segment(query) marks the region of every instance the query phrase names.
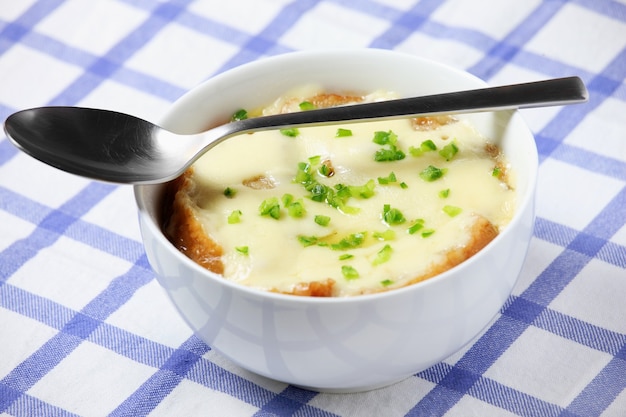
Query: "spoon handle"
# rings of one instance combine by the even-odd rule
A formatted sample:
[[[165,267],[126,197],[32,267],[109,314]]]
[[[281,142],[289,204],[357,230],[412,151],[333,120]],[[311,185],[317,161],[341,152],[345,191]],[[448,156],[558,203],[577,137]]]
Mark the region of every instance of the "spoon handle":
[[[412,116],[465,113],[564,105],[587,101],[588,93],[580,77],[573,76],[548,80],[440,94],[328,108],[260,117],[235,122],[233,128],[237,133],[289,127],[300,125],[322,125],[342,121],[360,121],[407,117]]]

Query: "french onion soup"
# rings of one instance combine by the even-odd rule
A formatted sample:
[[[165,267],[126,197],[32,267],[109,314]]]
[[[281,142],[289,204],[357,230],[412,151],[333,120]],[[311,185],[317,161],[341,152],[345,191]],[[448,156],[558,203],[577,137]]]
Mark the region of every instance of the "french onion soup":
[[[264,290],[295,295],[333,297],[373,293],[410,285],[437,275],[468,259],[493,240],[512,218],[515,205],[515,179],[499,148],[477,132],[469,123],[449,116],[437,116],[266,131],[240,135],[224,142],[202,156],[179,178],[172,183],[166,201],[165,233],[176,247],[198,264],[237,283]],[[232,117],[241,118],[387,99],[393,95],[382,91],[364,95],[328,93],[308,87],[286,94],[267,107],[256,111],[238,111]]]

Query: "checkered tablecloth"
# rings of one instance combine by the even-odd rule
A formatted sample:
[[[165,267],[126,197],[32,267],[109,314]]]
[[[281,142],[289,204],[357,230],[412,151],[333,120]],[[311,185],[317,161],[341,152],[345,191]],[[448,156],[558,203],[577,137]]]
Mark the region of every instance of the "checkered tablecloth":
[[[462,352],[393,386],[365,393],[340,395],[311,392],[256,376],[233,365],[195,337],[174,311],[156,281],[142,250],[131,187],[89,181],[50,168],[21,153],[0,133],[0,415],[23,416],[274,416],[626,416],[626,2],[622,0],[247,0],[229,1],[207,0],[0,0],[0,119],[19,109],[45,105],[74,105],[113,109],[158,121],[180,94],[216,73],[270,55],[315,48],[386,48],[434,59],[468,71],[494,85],[573,75],[582,76],[591,94],[588,104],[522,111],[536,138],[540,154],[536,230],[517,287],[490,327]]]

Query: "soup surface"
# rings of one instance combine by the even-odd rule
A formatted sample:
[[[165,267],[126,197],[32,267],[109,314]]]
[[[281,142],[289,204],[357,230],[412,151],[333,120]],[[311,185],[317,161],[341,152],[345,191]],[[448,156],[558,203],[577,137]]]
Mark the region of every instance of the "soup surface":
[[[469,258],[490,242],[511,219],[515,204],[514,177],[498,148],[466,122],[442,116],[298,128],[245,134],[228,140],[203,156],[180,178],[173,183],[165,231],[175,245],[197,263],[238,283],[265,290],[297,295],[322,296],[347,296],[388,290],[419,282],[449,269]],[[266,108],[249,114],[238,112],[238,118],[390,98],[390,94],[378,92],[365,96],[331,94],[307,89],[285,95]]]

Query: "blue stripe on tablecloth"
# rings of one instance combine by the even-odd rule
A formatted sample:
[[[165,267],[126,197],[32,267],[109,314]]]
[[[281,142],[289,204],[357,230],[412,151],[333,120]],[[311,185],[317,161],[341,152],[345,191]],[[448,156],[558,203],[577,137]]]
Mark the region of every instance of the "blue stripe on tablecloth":
[[[550,2],[542,2],[511,32],[487,51],[484,58],[468,69],[468,71],[483,79],[487,80],[511,62],[520,49],[531,38],[559,11],[563,4],[562,2],[552,1]]]
[[[52,0],[44,2],[36,2],[16,19],[11,22],[7,22],[0,32],[0,55],[4,54],[8,48],[19,42],[38,22],[47,16],[63,2],[63,0]]]
[[[72,224],[106,196],[115,188],[111,185],[91,182],[77,194],[66,202],[57,210],[52,210],[41,219],[36,228],[28,237],[15,242],[0,252],[0,285],[21,266],[37,254],[40,250],[53,244]],[[3,205],[12,203],[7,200],[2,199]],[[0,189],[0,195],[6,190]]]
[[[144,22],[102,56],[97,58],[87,66],[85,73],[72,83],[61,93],[50,101],[50,105],[65,105],[77,103],[105,80],[108,79],[122,67],[124,62],[146,44],[165,26],[184,10],[184,4],[178,5],[163,3],[158,5]]]
[[[474,349],[465,356],[463,364],[459,363],[453,366],[443,362],[418,374],[421,378],[437,384],[437,395],[426,396],[408,415],[421,415],[422,411],[427,410],[435,415],[442,415],[466,394],[491,404],[523,416],[552,416],[565,415],[568,411],[587,410],[591,397],[599,415],[626,387],[626,382],[623,377],[626,373],[626,336],[572,318],[564,314],[539,306],[517,297],[522,303],[511,301],[498,322],[503,321],[501,331],[493,331],[489,329],[485,335],[487,342],[501,344],[505,350],[488,350]],[[511,342],[531,324],[560,336],[597,350],[611,354],[615,356],[567,409],[546,402],[481,376],[496,358],[484,357],[484,352],[502,353],[506,350],[507,343]],[[447,399],[447,403],[442,401],[442,397]],[[506,339],[505,343],[500,342],[502,338]],[[623,381],[621,385],[614,381]]]
[[[113,411],[109,416],[143,416],[147,415],[184,379],[189,371],[196,363],[202,359],[202,355],[211,349],[208,346],[197,339],[193,337],[185,342],[179,349],[174,350],[161,366],[160,370],[154,374],[147,380],[132,394]]]
[[[85,221],[80,218],[74,217],[74,221],[62,232],[65,236],[117,257],[133,263],[144,255],[143,245],[138,241],[122,236],[100,226]],[[42,223],[43,219],[51,213],[52,209],[7,189],[0,187],[0,209],[16,217],[37,225],[39,229],[42,229],[40,233],[48,232],[54,234],[60,233],[52,228],[45,228],[47,223]],[[2,271],[2,265],[10,265],[15,254],[21,257],[19,247],[6,254],[0,253],[0,271]],[[7,272],[0,272],[0,280],[10,274]],[[2,262],[3,256],[8,262]],[[93,183],[101,186],[103,183]]]
[[[0,398],[0,412],[4,411],[20,398],[15,392],[24,393],[36,383],[80,345],[82,341],[95,331],[102,321],[126,302],[136,290],[153,279],[152,272],[147,269],[147,261],[143,258],[126,273],[114,279],[106,289],[84,307],[81,311],[76,313],[61,327],[60,331],[16,367],[0,381],[0,385],[4,391],[15,393],[6,399]],[[40,314],[46,315],[47,311],[32,310],[32,304],[25,307],[32,316],[41,321]],[[8,285],[0,286],[2,294]],[[3,296],[2,302],[11,302]],[[35,297],[27,296],[29,302]]]
[[[585,0],[570,0],[572,4],[576,4],[585,8],[596,12],[612,19],[620,21],[626,21],[626,4],[621,3],[613,0],[609,1]]]
[[[289,50],[277,44],[277,40],[299,19],[308,11],[320,3],[320,0],[302,0],[289,3],[283,7],[267,26],[240,46],[239,52],[232,57],[221,66],[216,73],[218,73],[254,60],[264,55],[269,55],[286,52]]]
[[[420,2],[405,12],[393,17],[388,29],[375,38],[370,43],[370,47],[379,48],[391,49],[397,46],[407,39],[412,34],[426,24],[431,13],[435,11],[440,6],[441,2],[434,0],[426,0]],[[376,17],[379,15],[371,13]],[[371,12],[375,12],[374,8]]]
[[[271,416],[303,415],[306,416],[311,415],[329,417],[337,416],[336,414],[321,410],[306,404],[318,394],[318,393],[291,386],[289,386],[276,395],[261,408],[254,416],[258,417]]]
[[[78,415],[69,412],[59,407],[54,406],[28,394],[21,394],[17,400],[9,407],[5,411],[8,415],[16,417],[50,416],[59,417],[79,417]],[[14,392],[4,392],[1,384],[0,387],[0,404],[3,398],[9,398],[10,395],[18,395]]]

